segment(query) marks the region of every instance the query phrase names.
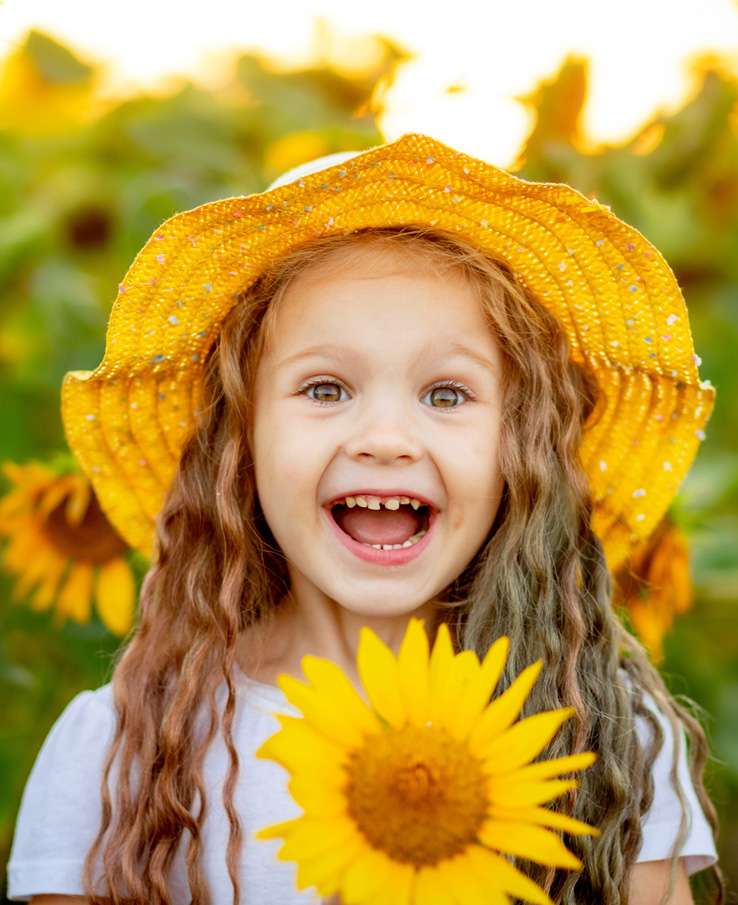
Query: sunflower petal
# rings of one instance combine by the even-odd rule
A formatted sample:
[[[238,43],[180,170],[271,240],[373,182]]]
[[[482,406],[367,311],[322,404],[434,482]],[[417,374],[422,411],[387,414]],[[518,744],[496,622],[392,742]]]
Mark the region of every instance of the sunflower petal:
[[[267,826],[253,831],[252,838],[256,840],[263,840],[275,838],[283,838],[288,836],[294,826],[300,822],[303,818],[299,817]]]
[[[511,807],[536,805],[548,802],[560,796],[570,789],[578,787],[578,782],[574,780],[557,780],[526,782],[518,781],[517,774],[511,776],[492,777],[488,786],[490,801],[503,806]]]
[[[51,605],[53,601],[67,562],[63,557],[55,556],[49,560],[45,574],[38,588],[31,601],[32,608],[36,611],[43,611],[48,609]]]
[[[495,881],[494,885],[485,886],[476,872],[470,869],[468,852],[466,851],[456,857],[445,860],[439,870],[444,870],[453,886],[454,894],[458,900],[466,905],[508,905],[508,901],[499,884]]]
[[[505,636],[501,636],[490,647],[479,669],[475,669],[466,688],[448,718],[446,726],[451,735],[458,741],[465,741],[484,708],[490,704],[490,698],[503,670],[509,647],[509,639]]]
[[[412,726],[419,727],[425,726],[430,716],[429,639],[422,620],[415,617],[411,617],[398,654],[398,663],[400,692],[407,712],[408,721]]]
[[[91,602],[93,579],[93,567],[90,562],[82,561],[76,561],[72,566],[57,600],[57,606],[56,613],[60,619],[67,616],[81,623],[89,622],[91,612]]]
[[[315,857],[333,848],[342,847],[356,843],[357,831],[352,822],[345,818],[321,818],[306,815],[302,817],[293,825],[285,842],[280,849],[278,857],[282,860],[298,860]]]
[[[515,770],[540,753],[553,737],[564,721],[576,713],[575,707],[567,707],[539,713],[522,720],[506,732],[487,745],[482,754],[485,764],[485,770],[493,775],[497,775]]]
[[[312,776],[300,773],[292,776],[288,783],[288,789],[297,804],[309,815],[315,817],[343,817],[346,812],[346,801],[344,792],[336,787],[326,784],[319,788]]]
[[[479,838],[482,843],[497,851],[516,855],[549,866],[579,869],[583,866],[581,861],[568,850],[558,836],[544,828],[521,823],[516,823],[491,819],[486,822],[479,832]]]
[[[415,899],[416,905],[457,905],[458,899],[452,892],[440,884],[438,880],[439,868],[423,866],[416,874]]]
[[[342,905],[370,905],[378,900],[383,901],[384,892],[389,885],[390,878],[393,874],[393,866],[386,854],[366,845],[363,850],[346,870],[340,896]]]
[[[72,476],[63,476],[51,480],[38,501],[36,511],[44,520],[70,493],[72,488],[69,479]]]
[[[567,773],[583,769],[591,765],[597,760],[598,756],[595,752],[583,752],[543,761],[523,767],[515,775],[515,780],[521,779],[525,781],[546,779],[557,776],[563,773]]]
[[[480,876],[487,889],[492,889],[497,886],[509,895],[522,899],[535,905],[553,905],[552,900],[542,888],[506,860],[490,850],[478,845],[469,846],[467,857],[468,866]]]
[[[342,877],[347,867],[359,853],[365,842],[357,835],[345,845],[332,848],[313,857],[301,858],[297,863],[296,884],[299,891],[314,885],[322,896],[332,895],[338,891]]]
[[[132,624],[136,593],[135,581],[128,563],[124,558],[118,557],[103,564],[98,571],[96,583],[96,607],[101,620],[112,633],[122,637],[128,632]]]
[[[591,835],[596,837],[601,836],[601,831],[597,828],[571,817],[549,809],[540,807],[522,807],[518,808],[504,807],[494,804],[489,807],[489,813],[491,817],[516,822],[527,822],[562,830],[575,835]]]
[[[303,656],[301,662],[302,670],[317,692],[331,700],[335,709],[341,713],[343,719],[351,722],[366,734],[381,732],[382,727],[376,715],[340,667],[332,661],[307,654]]]
[[[290,703],[301,710],[308,721],[330,739],[343,746],[356,747],[362,743],[363,734],[355,724],[344,719],[342,713],[334,707],[331,699],[320,694],[311,686],[286,673],[278,675],[277,682]]]
[[[84,516],[88,508],[92,493],[92,489],[90,484],[83,476],[75,476],[78,478],[73,487],[65,507],[65,514],[69,523],[73,525],[78,525]]]
[[[543,666],[543,660],[538,660],[524,669],[506,690],[487,707],[473,728],[468,740],[469,747],[473,754],[480,755],[489,742],[498,737],[512,724],[519,714],[527,697]]]
[[[391,649],[366,625],[360,629],[359,645],[357,655],[357,669],[363,686],[375,711],[395,729],[403,728],[407,721],[407,714],[400,691],[398,663]]]
[[[308,772],[315,776],[317,772],[327,773],[337,777],[342,770],[348,751],[344,746],[336,744],[311,725],[306,719],[294,717],[284,714],[277,714],[277,718],[282,725],[282,729],[267,738],[255,752],[255,757],[274,760],[292,772],[298,771]]]

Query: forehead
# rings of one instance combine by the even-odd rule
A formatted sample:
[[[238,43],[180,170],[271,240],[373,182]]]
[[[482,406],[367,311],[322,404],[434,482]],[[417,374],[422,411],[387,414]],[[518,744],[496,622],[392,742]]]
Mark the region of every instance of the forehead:
[[[276,342],[292,342],[315,332],[337,334],[354,332],[361,321],[363,329],[385,328],[393,331],[394,341],[399,339],[399,332],[410,330],[420,336],[445,331],[451,321],[458,328],[477,331],[486,325],[479,297],[479,288],[458,265],[415,248],[358,244],[338,249],[307,267],[291,280],[274,313]]]

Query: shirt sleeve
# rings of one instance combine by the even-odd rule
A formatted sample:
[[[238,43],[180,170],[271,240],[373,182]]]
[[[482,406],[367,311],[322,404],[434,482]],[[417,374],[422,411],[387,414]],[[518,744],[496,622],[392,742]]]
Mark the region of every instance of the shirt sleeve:
[[[28,901],[32,895],[44,893],[83,895],[82,875],[85,856],[97,834],[101,816],[100,785],[105,758],[116,729],[111,694],[104,689],[80,691],[67,705],[49,731],[39,751],[25,785],[17,818],[7,871],[7,898],[11,901]]]
[[[635,861],[640,862],[670,859],[678,833],[681,816],[681,806],[670,777],[671,765],[674,747],[672,730],[667,718],[656,705],[651,695],[644,691],[643,698],[644,702],[657,718],[664,733],[663,745],[656,757],[652,770],[654,785],[654,797],[651,807],[642,819],[642,844]],[[681,726],[679,732],[679,753],[677,774],[687,802],[688,835],[679,852],[689,875],[715,864],[718,856],[712,831],[699,802],[689,771],[685,730]],[[636,720],[637,731],[642,744],[651,744],[652,730],[645,718],[639,716]]]

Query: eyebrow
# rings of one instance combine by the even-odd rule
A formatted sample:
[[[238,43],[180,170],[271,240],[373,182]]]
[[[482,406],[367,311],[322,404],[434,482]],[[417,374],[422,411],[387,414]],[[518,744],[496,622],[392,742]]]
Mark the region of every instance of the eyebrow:
[[[334,344],[317,344],[309,347],[284,359],[279,363],[278,367],[283,367],[298,360],[314,356],[330,357],[339,360],[350,358],[360,358],[362,354],[356,352],[348,347]],[[495,364],[488,358],[463,343],[456,341],[444,347],[444,355],[448,357],[460,356],[468,358],[487,370],[495,370]],[[426,346],[419,355],[419,359],[427,356],[430,347]]]

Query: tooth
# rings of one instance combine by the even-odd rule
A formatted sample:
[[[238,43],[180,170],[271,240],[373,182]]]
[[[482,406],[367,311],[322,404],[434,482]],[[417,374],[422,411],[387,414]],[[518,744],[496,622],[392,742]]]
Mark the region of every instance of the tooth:
[[[367,505],[369,509],[374,510],[380,510],[381,506],[380,498],[373,496],[367,496]]]
[[[367,498],[364,496],[358,496],[355,498],[357,505],[358,505],[363,508],[366,508],[368,504],[367,503]]]
[[[422,505],[419,500],[415,498],[411,498],[410,503],[415,510],[416,510]]]
[[[412,546],[414,542],[412,538],[410,538],[404,542],[401,546],[404,548]]]
[[[353,508],[356,504],[356,500],[353,496],[348,496],[345,500],[345,504],[346,504],[348,508]]]
[[[407,504],[410,502],[410,498],[406,496],[400,496],[399,499],[402,504]]]
[[[385,508],[392,510],[398,510],[400,506],[400,500],[397,498],[389,498],[384,501]]]

